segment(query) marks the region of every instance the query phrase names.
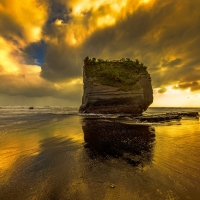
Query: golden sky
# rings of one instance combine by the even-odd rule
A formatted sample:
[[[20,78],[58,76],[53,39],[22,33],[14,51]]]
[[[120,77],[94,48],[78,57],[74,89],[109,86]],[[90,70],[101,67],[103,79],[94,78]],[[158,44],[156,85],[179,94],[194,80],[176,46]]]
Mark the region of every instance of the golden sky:
[[[20,0],[0,0],[0,105],[46,105],[77,106],[81,104],[82,88],[82,72],[83,60],[86,56],[107,59],[119,59],[126,56],[133,60],[138,59],[147,66],[152,78],[152,83],[154,90],[154,102],[152,106],[200,106],[200,0],[194,0],[116,0]]]

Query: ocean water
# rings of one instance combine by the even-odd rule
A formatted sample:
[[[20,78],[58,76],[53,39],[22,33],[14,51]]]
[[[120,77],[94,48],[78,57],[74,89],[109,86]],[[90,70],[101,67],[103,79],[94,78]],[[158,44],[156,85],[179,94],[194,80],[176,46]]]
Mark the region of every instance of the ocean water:
[[[180,120],[175,120],[162,123],[131,123],[131,119],[124,119],[122,120],[115,115],[91,115],[78,114],[78,108],[74,107],[34,107],[34,109],[29,109],[29,107],[3,106],[0,109],[0,200],[31,199],[65,199],[76,200],[95,199],[99,200],[116,199],[122,200],[133,199],[199,199],[200,195],[200,121],[198,117],[185,117]],[[143,115],[150,115],[161,114],[171,112],[200,112],[200,108],[150,108]]]

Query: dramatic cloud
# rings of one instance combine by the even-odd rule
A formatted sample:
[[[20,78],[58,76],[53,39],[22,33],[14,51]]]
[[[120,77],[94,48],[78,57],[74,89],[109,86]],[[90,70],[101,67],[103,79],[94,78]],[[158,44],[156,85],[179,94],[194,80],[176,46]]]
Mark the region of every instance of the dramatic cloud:
[[[181,64],[182,64],[183,60],[182,62],[182,59],[178,58],[175,59],[170,61],[164,60],[163,61],[162,67],[163,65],[163,67],[167,66],[165,67],[171,67],[169,66],[173,67],[177,66]]]
[[[156,91],[159,93],[165,93],[167,90],[167,88],[163,86],[162,86]]]
[[[47,16],[46,10],[47,8],[45,4],[41,4],[38,0],[25,0],[21,1],[13,0],[1,0],[0,5],[0,29],[1,33],[5,38],[15,40],[16,42],[20,42],[21,45],[26,45],[23,43],[39,41],[41,38],[42,32],[42,28],[46,20]]]
[[[27,97],[44,97],[51,96],[55,98],[58,98],[71,100],[76,101],[77,97],[81,98],[81,94],[80,86],[82,86],[82,83],[80,79],[74,80],[70,82],[63,84],[52,83],[40,78],[38,75],[40,73],[34,73],[36,72],[31,73],[30,70],[28,73],[19,75],[18,76],[14,75],[1,75],[0,78],[0,83],[1,87],[0,89],[0,93],[5,94],[14,95],[18,95],[22,94]]]
[[[0,81],[1,86],[0,90],[0,96],[5,95],[20,96],[27,98],[44,98],[49,97],[74,101],[78,105],[81,100],[82,86],[81,82],[83,59],[87,56],[106,59],[119,59],[123,57],[128,57],[134,60],[137,58],[147,66],[152,78],[152,81],[155,93],[155,106],[159,104],[158,99],[163,100],[160,95],[167,96],[173,95],[178,99],[180,95],[178,91],[183,92],[189,89],[191,98],[195,98],[199,94],[200,74],[200,59],[199,55],[200,49],[200,0],[187,1],[179,0],[125,0],[121,1],[117,0],[70,0],[47,0],[43,1],[39,0],[1,0],[0,5]]]
[[[174,88],[175,89],[190,89],[192,91],[200,90],[200,83],[196,81],[192,81],[194,82],[186,82],[177,84]]]

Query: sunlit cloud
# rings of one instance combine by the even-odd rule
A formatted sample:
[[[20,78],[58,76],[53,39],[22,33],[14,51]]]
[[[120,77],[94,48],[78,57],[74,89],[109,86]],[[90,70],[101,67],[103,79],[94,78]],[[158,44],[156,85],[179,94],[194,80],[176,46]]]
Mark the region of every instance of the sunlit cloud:
[[[12,54],[13,51],[17,51],[17,50],[16,46],[11,43],[12,42],[7,42],[6,40],[1,37],[0,38],[0,47],[1,45],[0,52],[0,60],[1,72],[2,74],[13,73],[17,73],[19,69],[18,64],[18,60],[13,58],[14,56]]]
[[[175,84],[177,85],[172,88],[177,89],[188,90],[189,89],[191,91],[198,91],[199,90],[200,92],[200,83],[196,81],[191,81],[193,82],[181,82],[177,84]]]
[[[144,3],[148,3],[152,0],[142,0],[139,2]]]
[[[117,22],[122,20],[135,11],[138,7],[144,3],[148,3],[150,1],[143,1],[135,0],[131,1],[127,0],[122,1],[116,0],[104,0],[96,1],[88,0],[86,1],[78,0],[76,1],[67,2],[66,6],[70,7],[71,13],[69,14],[70,18],[69,22],[67,24],[67,29],[66,33],[67,43],[71,45],[77,45],[82,43],[89,36],[97,30],[100,29],[111,26],[114,26]],[[58,18],[55,22],[56,24],[61,23]]]
[[[47,18],[47,8],[45,4],[41,4],[38,0],[24,0],[20,1],[14,0],[2,0],[0,3],[0,27],[6,32],[4,33],[8,35],[11,37],[14,35],[18,35],[18,38],[23,37],[26,43],[27,42],[35,42],[41,39],[42,33],[42,28]]]
[[[63,20],[57,19],[56,19],[54,23],[55,25],[59,25],[58,26],[63,24]]]

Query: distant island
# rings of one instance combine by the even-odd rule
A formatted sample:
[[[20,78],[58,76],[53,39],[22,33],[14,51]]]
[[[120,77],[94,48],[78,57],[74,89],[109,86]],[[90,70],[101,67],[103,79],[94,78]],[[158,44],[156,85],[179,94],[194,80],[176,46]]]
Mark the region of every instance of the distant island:
[[[147,109],[149,105],[153,102],[153,95],[151,83],[151,79],[146,66],[138,60],[133,61],[128,58],[123,58],[119,60],[113,60],[111,61],[100,59],[86,57],[84,60],[83,72],[84,92],[82,99],[82,104],[79,110],[82,113],[105,113],[110,114],[115,113],[136,114],[140,114]]]

